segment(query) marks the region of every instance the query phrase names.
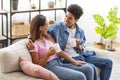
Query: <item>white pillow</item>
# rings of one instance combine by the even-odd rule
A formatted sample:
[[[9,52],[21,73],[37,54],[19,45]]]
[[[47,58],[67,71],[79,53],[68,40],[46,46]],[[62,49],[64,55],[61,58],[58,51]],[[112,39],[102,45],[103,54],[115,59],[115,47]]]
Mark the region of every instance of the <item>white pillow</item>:
[[[20,71],[21,69],[20,70],[19,60],[19,56],[24,56],[25,57],[32,62],[32,60],[28,50],[25,44],[25,41],[27,40],[22,40],[20,41],[19,41],[5,48],[1,49],[0,50],[0,65],[1,67],[0,68],[2,72],[7,72]]]

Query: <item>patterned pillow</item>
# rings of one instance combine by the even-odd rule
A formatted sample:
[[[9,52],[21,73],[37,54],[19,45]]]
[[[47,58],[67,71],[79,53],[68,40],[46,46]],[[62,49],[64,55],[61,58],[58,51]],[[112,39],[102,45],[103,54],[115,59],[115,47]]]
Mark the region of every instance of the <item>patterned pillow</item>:
[[[28,60],[24,57],[20,57],[19,56],[20,66],[24,73],[31,76],[36,77],[47,80],[59,80],[57,76],[52,72],[39,65],[34,64]]]

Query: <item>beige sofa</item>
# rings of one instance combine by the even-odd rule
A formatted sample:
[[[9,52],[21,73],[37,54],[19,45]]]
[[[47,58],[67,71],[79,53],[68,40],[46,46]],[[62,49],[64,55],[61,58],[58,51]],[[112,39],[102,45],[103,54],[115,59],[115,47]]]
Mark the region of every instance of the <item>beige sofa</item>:
[[[19,63],[19,56],[24,56],[31,61],[32,61],[31,58],[30,54],[29,53],[25,44],[25,40],[26,42],[25,38],[24,40],[21,40],[5,48],[0,49],[0,80],[43,80],[41,79],[29,76],[23,73],[20,68]]]
[[[31,61],[32,61],[31,58],[31,57],[28,50],[27,49],[26,44],[26,40],[24,39],[22,40],[21,40],[5,48],[0,49],[0,80],[43,80],[41,79],[35,78],[27,75],[22,72],[19,65],[19,56],[24,56]],[[100,53],[99,56],[102,56]],[[90,49],[89,47],[88,49]]]

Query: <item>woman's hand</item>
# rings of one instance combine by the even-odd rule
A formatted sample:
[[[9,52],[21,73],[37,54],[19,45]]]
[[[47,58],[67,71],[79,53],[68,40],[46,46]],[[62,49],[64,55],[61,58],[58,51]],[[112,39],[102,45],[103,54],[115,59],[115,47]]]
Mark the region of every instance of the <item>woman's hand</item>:
[[[86,62],[84,61],[79,61],[75,60],[73,64],[79,66],[84,65],[82,64],[86,64]]]
[[[48,52],[47,56],[51,56],[55,54],[56,52],[54,48],[52,47],[50,47],[48,51]]]
[[[73,64],[79,66],[85,64],[87,62],[81,61],[80,60],[78,61],[68,55],[69,54],[63,51],[62,51],[56,54],[58,54],[59,55]]]

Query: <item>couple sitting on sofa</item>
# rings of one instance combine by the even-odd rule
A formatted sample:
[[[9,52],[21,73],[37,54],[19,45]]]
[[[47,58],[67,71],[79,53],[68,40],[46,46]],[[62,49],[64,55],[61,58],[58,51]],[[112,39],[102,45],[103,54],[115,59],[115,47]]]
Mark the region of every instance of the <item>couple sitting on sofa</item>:
[[[95,52],[93,51],[86,51],[85,48],[84,44],[86,39],[84,33],[82,29],[78,27],[78,26],[76,23],[79,19],[83,13],[82,8],[74,3],[67,8],[66,18],[65,16],[64,22],[57,23],[48,28],[48,23],[45,16],[41,15],[39,15],[35,16],[31,22],[30,27],[30,39],[28,45],[27,45],[31,54],[33,63],[37,64],[38,67],[38,65],[42,66],[51,71],[52,75],[56,76],[52,79],[54,80],[58,80],[58,78],[64,80],[98,80],[97,74],[95,66],[101,69],[100,78],[100,80],[109,80],[112,68],[112,61],[108,59],[102,58],[95,56]],[[60,47],[62,50],[57,53],[53,47],[53,46],[55,42],[59,43]],[[72,45],[71,39],[72,39],[75,38],[79,39],[79,41],[76,41],[76,46],[70,46],[71,43]],[[28,72],[30,76],[32,74]],[[61,57],[63,58],[65,59],[61,59]],[[53,75],[56,74],[57,76]],[[48,29],[48,31],[46,30]],[[32,76],[34,76],[33,74]],[[42,78],[44,78],[43,76]]]

